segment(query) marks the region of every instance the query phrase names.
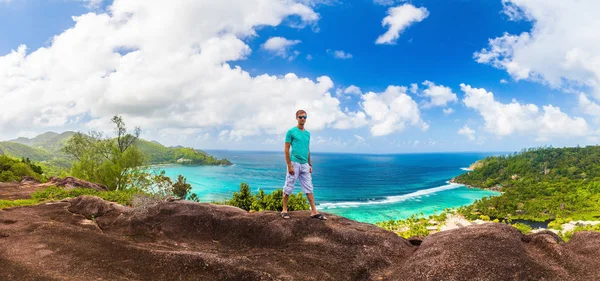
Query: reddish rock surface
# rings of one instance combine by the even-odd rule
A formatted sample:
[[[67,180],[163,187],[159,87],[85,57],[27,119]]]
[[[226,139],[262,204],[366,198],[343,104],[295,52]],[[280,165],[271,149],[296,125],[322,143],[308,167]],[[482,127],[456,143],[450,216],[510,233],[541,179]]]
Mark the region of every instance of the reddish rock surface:
[[[9,200],[26,199],[31,198],[31,194],[38,190],[46,188],[50,186],[58,186],[70,189],[81,187],[82,188],[91,188],[100,191],[107,191],[108,189],[103,185],[89,182],[71,177],[67,177],[63,179],[55,177],[51,177],[46,183],[41,183],[33,178],[31,177],[23,177],[20,183],[13,182],[7,183],[0,182],[0,200]]]
[[[500,224],[485,224],[437,233],[423,239],[420,246],[414,246],[406,240],[372,225],[355,222],[333,215],[326,221],[311,219],[307,211],[291,212],[291,219],[283,220],[274,212],[249,213],[233,207],[183,201],[163,203],[142,212],[94,197],[84,196],[52,204],[0,210],[0,270],[3,280],[287,280],[600,280],[600,233],[576,233],[568,244],[549,232],[525,236],[512,227]]]
[[[82,180],[72,177],[66,177],[62,179],[58,178],[52,178],[48,181],[54,185],[70,189],[79,188],[89,188],[94,189],[100,191],[108,191],[107,187],[103,185]]]

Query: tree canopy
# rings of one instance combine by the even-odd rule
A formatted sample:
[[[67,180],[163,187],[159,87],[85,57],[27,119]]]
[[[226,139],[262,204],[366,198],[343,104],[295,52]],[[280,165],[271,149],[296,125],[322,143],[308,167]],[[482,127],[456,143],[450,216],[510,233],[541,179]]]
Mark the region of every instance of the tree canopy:
[[[529,149],[509,155],[491,157],[481,160],[473,171],[461,175],[455,178],[455,182],[482,188],[497,188],[504,192],[501,196],[478,200],[472,205],[459,209],[462,214],[473,219],[485,214],[491,218],[506,219],[551,220],[562,217],[570,217],[586,219],[595,219],[600,218],[600,146],[583,147],[559,148],[546,147]]]

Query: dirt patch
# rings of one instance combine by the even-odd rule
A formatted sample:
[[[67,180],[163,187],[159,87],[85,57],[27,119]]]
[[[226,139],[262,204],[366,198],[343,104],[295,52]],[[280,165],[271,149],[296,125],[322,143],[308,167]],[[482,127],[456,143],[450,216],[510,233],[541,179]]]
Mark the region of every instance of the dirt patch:
[[[23,183],[0,183],[0,200],[8,200],[29,199],[31,198],[31,194],[38,190],[40,190],[52,185],[48,183],[41,184],[33,182],[25,182]]]

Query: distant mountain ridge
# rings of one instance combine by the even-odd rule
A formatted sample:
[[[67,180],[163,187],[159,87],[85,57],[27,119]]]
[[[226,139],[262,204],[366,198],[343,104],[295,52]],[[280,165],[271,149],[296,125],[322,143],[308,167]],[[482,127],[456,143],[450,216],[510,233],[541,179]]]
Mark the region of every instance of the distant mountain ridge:
[[[31,138],[20,137],[9,141],[4,141],[0,142],[0,153],[9,156],[17,158],[28,158],[33,161],[44,163],[63,169],[69,169],[71,165],[71,160],[68,155],[64,154],[61,150],[73,135],[78,133],[71,131],[67,131],[62,133],[51,132],[47,132]],[[147,158],[147,163],[151,165],[158,164],[178,163],[196,165],[232,165],[232,163],[226,159],[218,159],[200,150],[181,146],[167,147],[156,141],[147,141],[139,138],[136,144],[141,151]]]
[[[19,138],[12,140],[7,141],[21,144],[36,148],[41,148],[49,152],[59,152],[66,143],[76,132],[71,131],[67,131],[60,134],[55,132],[47,132],[32,138],[19,137]]]

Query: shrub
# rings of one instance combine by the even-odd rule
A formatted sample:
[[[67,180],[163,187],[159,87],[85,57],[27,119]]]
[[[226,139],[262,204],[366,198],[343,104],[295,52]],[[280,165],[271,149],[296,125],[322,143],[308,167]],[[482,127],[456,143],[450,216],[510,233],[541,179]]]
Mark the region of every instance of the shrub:
[[[532,228],[528,225],[521,223],[516,223],[512,225],[512,226],[516,228],[523,234],[527,234],[531,232]]]
[[[39,190],[31,194],[32,199],[38,202],[61,200],[67,198],[74,198],[83,195],[97,196],[105,200],[117,203],[123,205],[132,205],[133,201],[133,196],[141,192],[134,190],[110,191],[99,191],[88,188],[84,188],[66,189],[54,186],[52,186],[45,189]]]
[[[245,183],[241,183],[239,192],[234,192],[231,199],[225,204],[237,207],[245,210],[248,211],[250,210],[253,203],[254,199],[250,191],[249,185]]]
[[[249,211],[282,211],[283,189],[278,189],[267,195],[262,189],[256,195],[252,195],[249,185],[245,183],[241,183],[239,192],[234,192],[231,199],[222,203],[224,204],[234,206]],[[301,192],[295,195],[293,194],[288,197],[288,211],[309,210],[310,206]]]
[[[200,202],[200,200],[196,193],[192,193],[188,198],[189,201],[198,202]]]
[[[421,223],[416,223],[411,225],[410,225],[409,229],[410,230],[399,233],[399,235],[405,238],[409,238],[414,236],[418,236],[423,237],[427,236],[431,233],[427,230],[425,224]]]
[[[22,162],[4,155],[0,155],[0,182],[5,182],[20,181],[23,176],[29,176],[35,178],[36,180],[43,181],[44,177],[40,173],[36,173],[32,168],[31,165],[35,165],[30,162]]]
[[[181,175],[178,176],[178,181],[174,184],[173,185],[173,194],[179,198],[183,199],[187,198],[188,193],[191,191],[191,185],[187,183],[186,182],[186,178]]]
[[[24,199],[20,200],[0,200],[0,209],[10,208],[15,207],[30,206],[35,205],[40,203],[40,202],[34,199]]]

